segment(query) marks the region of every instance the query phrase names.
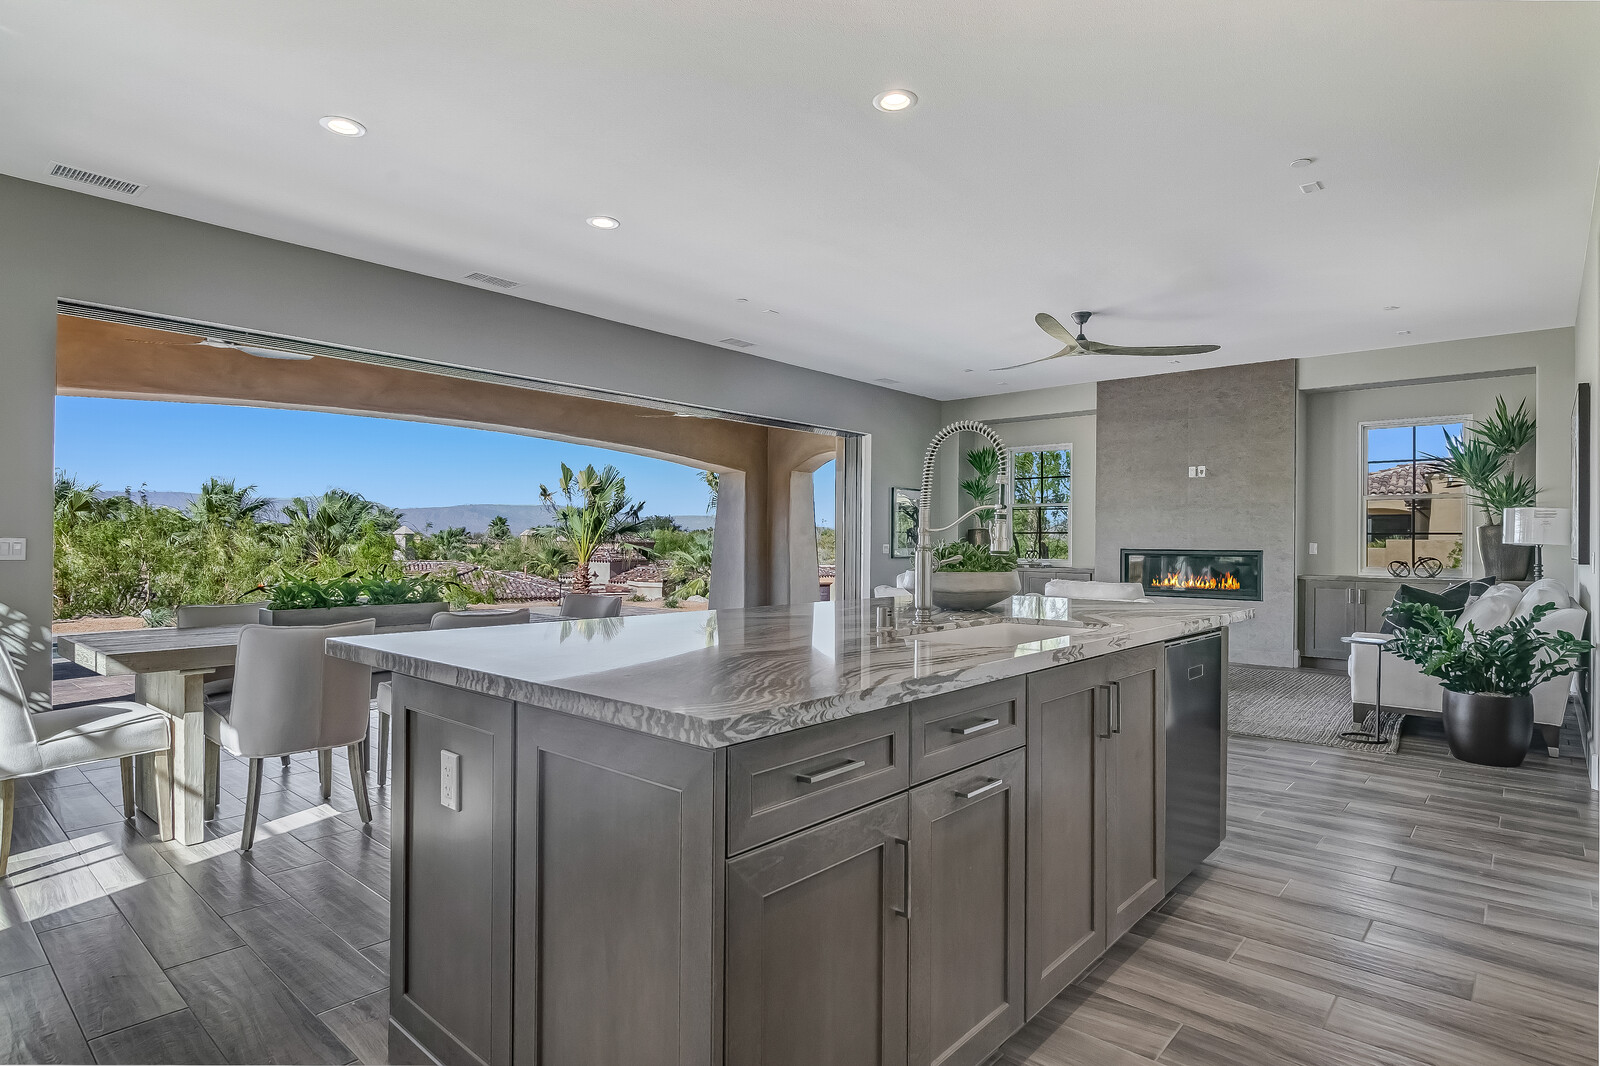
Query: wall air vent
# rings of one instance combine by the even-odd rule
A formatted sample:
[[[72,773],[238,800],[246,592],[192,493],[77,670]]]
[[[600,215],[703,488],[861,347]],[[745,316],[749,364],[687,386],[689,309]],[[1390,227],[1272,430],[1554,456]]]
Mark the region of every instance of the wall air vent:
[[[751,342],[737,338],[723,338],[717,343],[743,349],[755,346],[754,342]]]
[[[102,190],[120,193],[131,197],[139,194],[145,188],[144,184],[122,179],[52,161],[49,172],[51,177],[85,184]]]
[[[465,280],[471,281],[503,289],[518,287],[522,283],[480,272],[475,272],[465,276]]]

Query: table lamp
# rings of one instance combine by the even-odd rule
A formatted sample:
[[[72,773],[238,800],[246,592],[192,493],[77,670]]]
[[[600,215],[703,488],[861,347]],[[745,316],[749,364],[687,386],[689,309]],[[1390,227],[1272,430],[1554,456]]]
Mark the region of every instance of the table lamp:
[[[1568,509],[1556,508],[1523,507],[1505,509],[1502,543],[1533,546],[1535,551],[1532,575],[1534,580],[1542,579],[1542,545],[1567,545],[1570,535],[1570,515]]]

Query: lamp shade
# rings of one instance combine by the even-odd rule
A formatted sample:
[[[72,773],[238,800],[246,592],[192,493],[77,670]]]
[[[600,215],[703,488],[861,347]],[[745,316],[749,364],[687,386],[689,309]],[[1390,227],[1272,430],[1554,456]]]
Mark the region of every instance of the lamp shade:
[[[1521,545],[1560,545],[1568,543],[1570,534],[1570,518],[1568,509],[1525,507],[1521,508],[1509,508],[1504,511],[1503,543]]]

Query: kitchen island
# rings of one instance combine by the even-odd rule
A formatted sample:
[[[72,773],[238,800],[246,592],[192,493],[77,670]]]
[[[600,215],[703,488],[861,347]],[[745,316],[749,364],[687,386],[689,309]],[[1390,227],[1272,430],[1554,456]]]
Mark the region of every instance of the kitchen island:
[[[391,1047],[394,1060],[506,1064],[979,1063],[1165,895],[1165,645],[1251,617],[1251,609],[1017,597],[993,612],[945,615],[915,629],[878,604],[833,603],[331,640],[330,653],[395,672]]]

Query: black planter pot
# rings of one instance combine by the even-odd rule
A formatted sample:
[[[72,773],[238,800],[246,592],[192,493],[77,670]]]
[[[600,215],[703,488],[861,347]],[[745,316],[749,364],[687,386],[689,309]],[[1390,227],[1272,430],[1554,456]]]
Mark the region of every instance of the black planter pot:
[[[966,531],[965,539],[970,543],[976,546],[983,547],[989,546],[990,542],[990,534],[988,529],[980,527]]]
[[[1511,696],[1487,693],[1462,693],[1444,689],[1442,710],[1445,735],[1452,755],[1459,760],[1485,765],[1510,767],[1521,766],[1528,752],[1533,730],[1533,701],[1531,695]]]

